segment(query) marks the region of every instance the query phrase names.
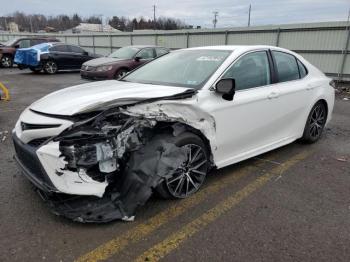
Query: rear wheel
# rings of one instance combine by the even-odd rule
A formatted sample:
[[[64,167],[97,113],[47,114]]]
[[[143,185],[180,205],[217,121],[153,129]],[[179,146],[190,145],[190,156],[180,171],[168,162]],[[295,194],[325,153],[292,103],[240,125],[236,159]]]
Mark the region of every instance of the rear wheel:
[[[2,67],[7,68],[11,68],[13,65],[13,59],[12,57],[8,55],[4,55],[1,59],[1,61],[0,62]]]
[[[52,61],[48,61],[44,64],[43,68],[45,72],[46,73],[50,74],[54,74],[57,73],[58,69],[58,67],[56,63],[57,62]]]
[[[209,158],[207,149],[202,139],[193,133],[186,132],[176,137],[172,137],[171,139],[174,144],[179,147],[186,148],[188,153],[188,159],[184,166],[179,167],[173,175],[162,182],[156,189],[157,193],[162,197],[168,199],[170,198],[175,199],[180,199],[188,197],[197,192],[203,183],[207,174],[209,167]]]
[[[327,110],[326,106],[323,102],[319,101],[314,106],[311,110],[310,112],[305,126],[303,135],[301,139],[304,142],[309,143],[313,143],[317,141],[321,137],[327,118]]]

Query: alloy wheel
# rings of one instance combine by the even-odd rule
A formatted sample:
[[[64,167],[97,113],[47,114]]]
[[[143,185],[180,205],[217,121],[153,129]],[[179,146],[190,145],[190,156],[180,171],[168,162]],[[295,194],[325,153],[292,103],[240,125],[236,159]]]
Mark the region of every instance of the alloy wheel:
[[[129,71],[123,70],[119,70],[121,71],[118,71],[116,75],[116,79],[119,79],[125,76],[128,72]]]
[[[311,114],[310,120],[309,125],[310,123],[309,134],[312,139],[317,139],[321,135],[325,124],[326,118],[326,113],[325,108],[322,104],[318,104],[313,110]]]
[[[203,182],[206,176],[207,168],[207,161],[205,153],[203,148],[197,145],[193,144],[187,144],[182,147],[188,149],[188,159],[184,166],[180,167],[175,173],[172,177],[166,180],[166,185],[171,195],[176,198],[184,198],[195,193],[199,189]]]
[[[6,56],[5,56],[1,59],[1,62],[2,66],[6,68],[11,67],[12,63],[12,59],[10,57]]]
[[[50,74],[53,74],[57,72],[57,66],[55,62],[52,62],[50,61],[46,63],[45,66],[45,71]]]

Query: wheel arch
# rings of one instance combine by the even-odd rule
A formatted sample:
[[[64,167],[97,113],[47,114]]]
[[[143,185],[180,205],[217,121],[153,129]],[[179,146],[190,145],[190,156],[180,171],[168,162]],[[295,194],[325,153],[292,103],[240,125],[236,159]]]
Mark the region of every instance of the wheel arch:
[[[188,124],[177,121],[173,120],[175,121],[168,122],[162,121],[158,121],[155,127],[154,126],[154,130],[156,134],[163,133],[170,133],[174,136],[177,136],[185,132],[189,132],[194,134],[196,135],[202,140],[206,147],[206,149],[208,153],[210,161],[210,168],[216,168],[214,161],[211,143],[210,142],[208,138],[206,137],[202,131]]]

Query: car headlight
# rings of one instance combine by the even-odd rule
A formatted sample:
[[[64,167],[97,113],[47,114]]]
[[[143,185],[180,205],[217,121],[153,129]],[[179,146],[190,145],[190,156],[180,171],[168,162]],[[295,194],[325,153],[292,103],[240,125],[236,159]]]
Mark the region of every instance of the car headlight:
[[[101,66],[97,67],[96,71],[100,71],[98,72],[104,71],[108,71],[112,69],[112,66],[110,65],[106,65],[108,66]]]

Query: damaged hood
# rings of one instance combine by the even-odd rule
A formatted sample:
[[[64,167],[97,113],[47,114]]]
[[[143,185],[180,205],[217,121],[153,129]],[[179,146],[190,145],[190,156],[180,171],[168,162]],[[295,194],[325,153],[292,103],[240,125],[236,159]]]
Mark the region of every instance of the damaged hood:
[[[126,105],[135,103],[150,99],[154,99],[173,96],[192,91],[194,95],[194,89],[190,88],[177,87],[156,85],[136,83],[118,81],[114,80],[109,80],[105,81],[95,82],[75,86],[57,91],[48,95],[33,103],[30,107],[32,110],[48,114],[62,115],[69,116],[79,113],[87,112],[110,106]]]

